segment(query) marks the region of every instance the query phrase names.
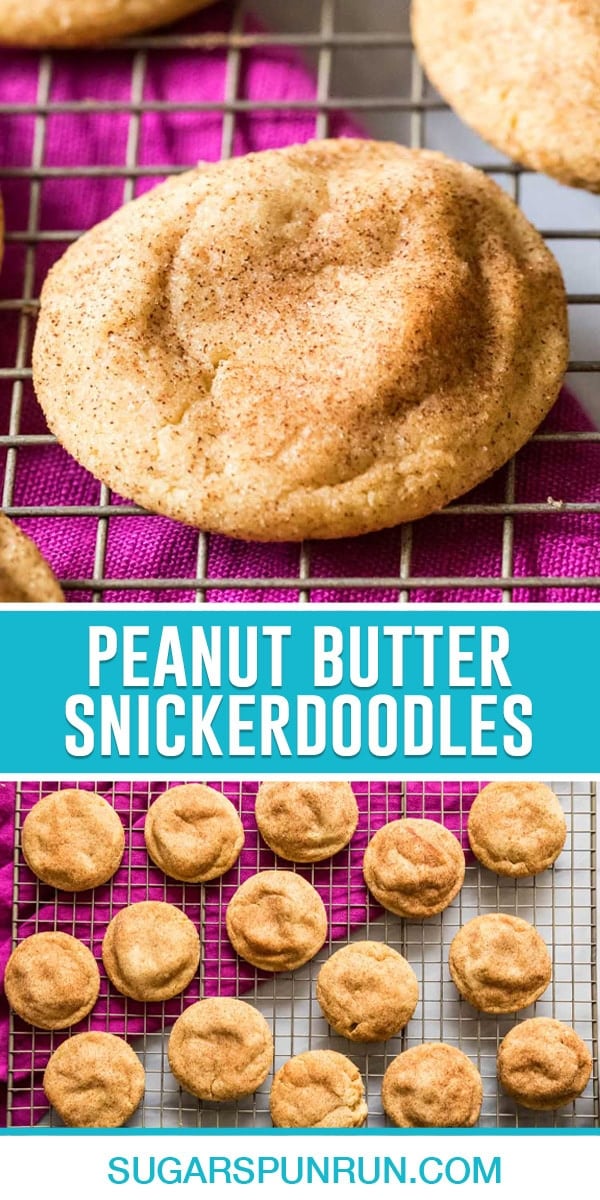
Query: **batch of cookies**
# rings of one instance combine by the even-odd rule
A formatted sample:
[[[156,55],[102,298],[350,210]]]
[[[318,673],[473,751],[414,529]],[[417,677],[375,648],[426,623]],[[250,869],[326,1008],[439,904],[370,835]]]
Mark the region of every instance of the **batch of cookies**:
[[[147,509],[210,532],[261,542],[360,536],[434,513],[493,474],[530,438],[557,398],[568,364],[567,300],[559,264],[521,210],[486,173],[436,152],[366,139],[319,139],[206,164],[175,176],[117,211],[72,244],[45,280],[32,355],[34,389],[50,429],[70,454],[108,487]],[[412,0],[412,27],[417,53],[439,91],[471,126],[508,155],[569,185],[600,190],[600,19],[596,0],[526,4],[516,0]],[[0,42],[40,46],[88,46],[163,23],[205,6],[207,0],[61,2],[0,0]],[[37,587],[24,588],[8,561],[0,599],[57,599],[57,584],[36,562]],[[26,550],[22,538],[14,548],[20,561]]]
[[[170,1031],[167,1054],[171,1071],[182,1089],[203,1101],[236,1101],[262,1087],[272,1068],[276,1048],[268,1022],[254,1006],[235,996],[210,996],[186,1006]],[[22,828],[22,853],[30,869],[42,882],[68,893],[104,885],[121,866],[125,842],[122,821],[109,803],[91,791],[72,788],[42,797],[28,813]],[[294,971],[314,958],[327,940],[328,914],[317,889],[295,870],[260,870],[244,879],[227,905],[225,923],[233,951],[254,968],[272,972]],[[417,976],[405,957],[383,942],[368,940],[343,945],[320,966],[315,998],[332,1031],[352,1043],[382,1043],[400,1033],[411,1020],[419,998]],[[371,837],[363,858],[363,874],[369,892],[383,908],[405,920],[425,920],[445,910],[457,896],[465,878],[465,856],[458,838],[439,821],[407,817],[387,822]],[[474,917],[459,929],[450,945],[450,975],[463,1000],[485,1014],[513,1014],[535,1002],[550,985],[551,955],[537,929],[520,917],[495,911]],[[168,1000],[182,993],[198,973],[202,932],[181,909],[165,901],[144,900],[121,908],[108,923],[102,943],[103,968],[115,992],[143,1003]],[[168,878],[199,885],[220,877],[236,864],[244,843],[244,827],[232,803],[213,787],[183,783],[164,792],[149,807],[143,829],[148,856]],[[112,1033],[91,1031],[70,1036],[52,1054],[44,1072],[45,1095],[67,1125],[116,1127],[132,1117],[144,1094],[145,1070],[131,1046]],[[544,783],[488,783],[473,801],[467,826],[471,850],[485,868],[513,878],[538,874],[554,864],[564,845],[567,825],[558,799]],[[5,989],[10,1006],[27,1023],[46,1030],[68,1029],[91,1013],[99,996],[100,974],[92,952],[80,939],[59,930],[32,934],[17,945],[6,968]],[[388,1118],[396,1126],[471,1126],[478,1120],[484,1091],[477,1067],[459,1048],[431,1041],[403,1051],[386,1067],[381,1098]],[[293,863],[321,863],[349,845],[358,825],[358,806],[352,787],[346,782],[285,782],[262,783],[256,797],[255,822],[266,844],[279,856]],[[500,1043],[497,1062],[500,1085],[519,1105],[538,1110],[559,1108],[582,1094],[591,1073],[592,1055],[575,1030],[553,1018],[535,1017],[516,1024]],[[269,1094],[272,1123],[284,1127],[360,1127],[368,1117],[365,1090],[359,1069],[347,1056],[329,1048],[295,1054],[274,1076]]]

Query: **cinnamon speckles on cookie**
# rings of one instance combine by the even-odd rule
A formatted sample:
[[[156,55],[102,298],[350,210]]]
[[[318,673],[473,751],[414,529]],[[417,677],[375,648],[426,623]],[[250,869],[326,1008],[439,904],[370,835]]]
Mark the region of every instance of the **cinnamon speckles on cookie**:
[[[376,832],[368,844],[364,858],[363,869],[365,881],[370,892],[383,907],[400,916],[418,919],[430,917],[446,908],[457,895],[464,881],[465,860],[461,845],[451,831],[438,822],[427,819],[403,818],[388,823]]]
[[[160,901],[141,901],[123,909],[110,921],[103,940],[102,953],[105,970],[115,988],[124,995],[140,1001],[162,1001],[177,995],[187,987],[196,973],[200,957],[200,940],[196,928],[188,917],[172,904]]]
[[[236,998],[213,997],[202,1000],[187,1008],[174,1024],[169,1040],[168,1054],[171,1070],[183,1088],[200,1099],[218,1101],[235,1100],[252,1093],[263,1084],[272,1066],[274,1049],[272,1033],[263,1015],[250,1004]]]
[[[290,1059],[275,1075],[270,1093],[270,1108],[273,1125],[287,1128],[355,1128],[363,1125],[367,1116],[367,1108],[364,1085],[358,1068],[345,1056],[333,1050],[314,1050],[301,1053]]]
[[[24,856],[30,869],[44,882],[60,890],[76,892],[96,887],[106,882],[115,874],[122,860],[125,842],[123,826],[114,808],[102,797],[93,792],[78,788],[65,788],[42,797],[27,814],[22,828],[22,847]]]
[[[559,268],[542,240],[508,196],[483,173],[437,153],[359,139],[332,139],[206,164],[151,191],[84,235],[52,269],[45,283],[33,355],[35,389],[52,430],[68,450],[101,480],[145,507],[203,528],[251,540],[293,540],[357,535],[425,516],[489,476],[528,439],[555,401],[568,359],[565,295]]]
[[[450,948],[449,965],[452,978],[460,994],[477,1009],[490,1014],[511,1013],[521,1010],[539,998],[549,985],[552,975],[552,964],[546,944],[536,929],[528,922],[516,916],[504,913],[489,913],[470,919],[455,935]]]
[[[186,882],[205,882],[221,876],[233,866],[238,858],[244,842],[244,830],[238,813],[226,796],[207,785],[188,783],[169,788],[153,802],[147,813],[144,829],[146,847],[151,858],[168,876]]]
[[[383,1108],[394,1125],[405,1128],[424,1127],[470,1127],[476,1124],[481,1109],[483,1094],[482,1080],[478,1070],[468,1057],[457,1048],[444,1043],[424,1043],[404,1051],[391,1062],[385,1073],[382,1089]]]
[[[36,1027],[50,1030],[67,1028],[86,1017],[97,1001],[100,985],[100,976],[96,961],[88,947],[75,937],[60,931],[51,931],[31,935],[17,945],[7,963],[4,980],[4,989],[11,1008],[24,1020]]]
[[[600,7],[596,0],[477,0],[412,0],[412,29],[417,51],[434,85],[467,123],[502,152],[536,170],[543,171],[567,184],[600,191]]]
[[[142,1100],[145,1087],[145,1071],[135,1052],[122,1038],[107,1032],[89,1032],[76,1035],[61,1044],[51,1056],[44,1072],[43,1083],[46,1096],[66,1125],[78,1127],[120,1127],[132,1116]]]
[[[354,834],[358,820],[358,806],[350,783],[339,781],[290,781],[262,782],[257,795],[255,813],[258,827],[266,842],[275,853],[294,862],[317,862],[332,856],[348,844]]]
[[[256,967],[275,972],[294,970],[310,960],[323,946],[327,933],[327,916],[324,904],[315,888],[301,876],[289,871],[264,871],[250,877],[237,890],[227,908],[226,919],[228,936],[237,953]]]

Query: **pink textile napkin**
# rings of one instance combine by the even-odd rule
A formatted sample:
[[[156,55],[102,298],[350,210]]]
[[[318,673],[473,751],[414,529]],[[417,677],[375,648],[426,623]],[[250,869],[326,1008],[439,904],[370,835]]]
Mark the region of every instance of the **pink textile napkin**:
[[[124,197],[124,178],[114,173],[126,163],[130,114],[115,112],[50,114],[39,158],[45,168],[105,166],[109,173],[67,180],[44,176],[39,189],[39,226],[47,232],[84,230],[119,207]],[[232,147],[235,154],[306,140],[315,134],[314,112],[284,106],[315,98],[315,80],[292,50],[280,46],[242,50],[238,97],[258,103],[283,102],[284,108],[237,112]],[[417,578],[497,578],[502,572],[502,515],[480,514],[457,516],[441,515],[416,523],[410,572]],[[514,521],[513,574],[518,577],[587,576],[600,575],[600,515],[564,512],[559,508],[542,514],[519,514]],[[112,517],[108,527],[105,571],[106,579],[196,578],[197,532],[161,517]],[[516,459],[515,502],[600,501],[600,445],[533,442]],[[200,113],[162,110],[140,116],[138,163],[158,170],[137,180],[138,193],[158,182],[160,169],[220,158],[223,115],[212,110]],[[142,92],[145,101],[179,103],[222,100],[226,89],[226,50],[164,50],[149,53]],[[33,445],[18,450],[14,494],[15,506],[98,504],[101,486],[59,447]],[[48,89],[50,101],[130,101],[132,52],[57,54]],[[315,579],[398,577],[402,532],[398,529],[361,538],[312,545],[309,572]],[[21,520],[62,579],[89,579],[93,573],[97,523],[94,517],[43,516]],[[209,539],[207,572],[210,579],[298,578],[299,551],[296,545],[257,545],[214,536]],[[48,269],[66,247],[60,239],[34,243],[34,263],[22,241],[9,243],[0,280],[0,300],[21,297],[32,265],[35,296]],[[0,103],[34,104],[44,86],[38,56],[11,52],[0,55]],[[27,114],[0,115],[0,169],[30,166],[35,136],[35,117]],[[3,187],[8,231],[26,229],[32,196],[29,179],[5,177]],[[399,588],[342,589],[318,584],[312,591],[313,600],[395,601]],[[207,589],[208,600],[295,600],[297,591],[274,586],[260,591],[249,587]],[[497,585],[411,591],[414,600],[499,600]],[[544,428],[561,431],[591,428],[578,405],[565,393]],[[535,589],[517,586],[514,600],[590,600],[600,593],[585,587]],[[3,311],[0,329],[0,367],[15,365],[19,338],[18,311]],[[221,3],[182,24],[186,31],[228,30],[232,11]],[[165,588],[161,593],[143,588],[107,591],[106,600],[192,600],[194,593]],[[42,434],[46,427],[29,382],[25,380],[21,432]],[[504,470],[467,499],[496,505],[506,495]],[[329,133],[349,136],[362,132],[348,115],[333,111]],[[11,381],[0,380],[0,433],[7,433]],[[91,599],[90,592],[69,592],[70,599]]]
[[[257,782],[216,784],[239,809],[247,839],[238,864],[221,879],[203,886],[204,915],[201,921],[201,888],[197,885],[183,885],[168,879],[148,860],[142,828],[149,801],[164,791],[167,783],[98,783],[98,791],[110,800],[123,821],[126,838],[125,856],[119,870],[111,883],[74,897],[37,883],[20,855],[18,873],[17,938],[21,940],[33,933],[57,929],[77,936],[90,947],[98,960],[102,979],[99,1001],[89,1017],[74,1028],[74,1033],[89,1029],[108,1030],[129,1038],[145,1029],[150,1033],[172,1024],[184,1007],[199,998],[199,979],[195,979],[182,995],[164,1004],[143,1004],[121,997],[108,982],[101,963],[101,944],[110,917],[126,904],[147,899],[168,901],[183,909],[202,932],[204,995],[243,995],[271,975],[248,966],[233,952],[225,931],[225,908],[239,884],[257,871],[277,867],[290,869],[290,864],[274,855],[259,836],[254,815]],[[358,827],[349,847],[315,867],[299,867],[300,873],[313,881],[327,908],[331,941],[340,941],[380,910],[368,893],[362,876],[362,860],[368,840],[384,823],[401,815],[424,816],[443,821],[460,839],[467,850],[466,824],[469,807],[481,783],[417,783],[357,782],[353,785],[360,812]],[[14,1125],[27,1125],[41,1120],[47,1107],[40,1080],[50,1052],[69,1034],[35,1031],[18,1017],[15,1021],[14,1081],[18,1088],[11,1116]],[[0,785],[0,973],[2,977],[10,949],[10,920],[13,880],[12,861],[12,813],[15,797],[14,784]],[[8,1009],[2,993],[0,1013],[0,1091],[7,1086]],[[38,783],[23,784],[22,817],[41,796]],[[41,788],[46,795],[59,784],[49,782]]]

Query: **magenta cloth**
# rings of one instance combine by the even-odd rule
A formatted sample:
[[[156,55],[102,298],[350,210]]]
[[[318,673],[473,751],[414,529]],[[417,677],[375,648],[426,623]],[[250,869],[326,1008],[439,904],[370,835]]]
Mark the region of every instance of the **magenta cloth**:
[[[240,861],[222,880],[204,885],[204,917],[201,922],[201,887],[168,880],[147,858],[142,828],[150,794],[153,800],[168,785],[164,783],[99,783],[97,787],[118,811],[125,827],[126,847],[122,865],[111,883],[75,898],[40,884],[39,905],[37,882],[20,857],[17,932],[19,941],[34,932],[57,929],[76,935],[90,947],[98,960],[102,979],[99,1001],[88,1019],[76,1026],[74,1030],[100,1029],[131,1037],[143,1030],[155,1031],[174,1022],[184,1006],[199,998],[199,982],[196,978],[182,996],[163,1004],[142,1004],[121,997],[109,984],[102,967],[101,944],[111,914],[128,904],[146,899],[167,900],[183,909],[202,930],[204,995],[244,994],[270,974],[255,970],[235,955],[226,936],[224,910],[239,883],[259,870],[290,866],[275,856],[258,835],[254,813],[257,782],[216,784],[240,810],[246,837]],[[312,879],[326,905],[332,941],[340,940],[365,922],[368,909],[373,916],[381,911],[366,891],[362,873],[362,861],[367,841],[387,821],[402,815],[427,816],[441,821],[458,835],[467,850],[466,821],[470,804],[482,783],[407,783],[405,797],[401,783],[357,782],[353,784],[360,812],[358,827],[349,847],[324,863],[300,869],[300,873]],[[40,1121],[47,1107],[41,1085],[41,1075],[51,1051],[69,1033],[47,1034],[35,1031],[35,1068],[32,1074],[33,1040],[31,1028],[16,1017],[14,1077],[19,1089],[11,1120],[17,1125]],[[0,785],[0,970],[3,974],[10,947],[10,919],[12,888],[12,811],[14,807],[14,784]],[[8,1013],[3,994],[0,1021],[0,1087],[6,1088]],[[22,792],[22,815],[26,814],[40,796],[40,785],[26,782]],[[50,793],[59,784],[49,782],[43,785],[42,794]]]
[[[518,577],[600,576],[600,515],[564,513],[559,508],[542,514],[518,514],[514,521],[513,574]],[[502,573],[502,515],[496,513],[459,516],[434,516],[414,528],[411,574],[419,578],[496,578]],[[107,579],[195,579],[198,538],[194,530],[160,517],[120,516],[109,520],[105,568]],[[515,502],[600,501],[600,445],[533,442],[516,458]],[[161,169],[219,158],[222,144],[222,113],[161,110],[141,114],[137,162],[157,170],[136,180],[138,194],[158,181]],[[125,165],[130,117],[129,113],[53,113],[48,118],[40,159],[45,168],[104,166],[117,171]],[[101,486],[58,446],[29,445],[18,450],[14,492],[16,506],[98,504]],[[226,50],[149,51],[143,86],[144,101],[178,103],[223,100],[226,87]],[[40,183],[40,223],[45,231],[84,230],[116,209],[124,198],[124,178],[118,174],[67,181],[45,176]],[[132,52],[57,54],[48,92],[51,101],[130,101]],[[398,577],[402,533],[397,529],[361,538],[313,545],[309,571],[315,579]],[[315,81],[292,50],[280,47],[243,49],[237,97],[264,103],[315,99]],[[21,521],[64,580],[88,579],[93,575],[97,521],[92,517],[35,516]],[[209,540],[207,575],[213,579],[298,577],[298,546],[248,544],[213,535]],[[236,114],[232,150],[236,154],[305,140],[315,134],[314,111],[268,108]],[[27,105],[39,99],[38,56],[10,51],[0,56],[0,102]],[[36,122],[32,114],[0,115],[0,167],[17,168],[31,164]],[[8,242],[0,284],[0,299],[21,297],[30,263],[25,242]],[[30,181],[16,176],[2,181],[8,231],[26,229],[31,198]],[[396,601],[399,588],[340,589],[315,586],[313,600]],[[412,591],[414,600],[499,600],[499,587],[447,588]],[[544,428],[565,431],[591,428],[578,405],[564,394]],[[600,590],[516,587],[514,600],[589,600],[600,596]],[[0,366],[13,366],[17,360],[19,313],[10,309],[1,313]],[[208,600],[295,600],[295,591],[273,587],[267,590],[239,589],[207,590]],[[186,31],[228,30],[232,9],[221,3],[182,24]],[[193,591],[140,589],[106,592],[106,600],[193,600]],[[64,242],[47,240],[35,245],[34,292],[35,296],[48,269],[65,248]],[[46,431],[43,417],[25,380],[20,431],[36,434]],[[505,497],[505,472],[501,472],[468,499],[496,504]],[[329,132],[335,136],[362,132],[344,112],[331,112]],[[11,381],[0,379],[0,433],[7,433]],[[90,592],[69,592],[70,599],[90,599]]]

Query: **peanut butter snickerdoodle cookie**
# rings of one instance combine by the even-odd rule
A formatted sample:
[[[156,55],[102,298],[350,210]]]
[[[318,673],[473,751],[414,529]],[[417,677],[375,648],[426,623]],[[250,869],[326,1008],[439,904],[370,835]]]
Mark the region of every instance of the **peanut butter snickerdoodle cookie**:
[[[4,514],[0,513],[0,603],[55,603],[64,601],[64,595],[50,567],[30,538]]]
[[[556,399],[568,358],[565,295],[559,268],[541,238],[507,195],[483,173],[436,153],[362,139],[331,139],[206,164],[145,194],[84,235],[51,270],[43,290],[33,356],[36,392],[53,432],[74,457],[114,489],[145,507],[201,528],[252,540],[294,540],[358,535],[430,514],[493,473],[530,437]]]
[[[445,909],[457,895],[464,881],[465,867],[464,853],[456,837],[440,823],[427,819],[405,818],[390,822],[377,831],[367,846],[364,858],[363,868],[366,884],[372,894],[384,908],[401,916],[420,919],[429,917]]]
[[[256,967],[275,972],[294,970],[310,960],[321,949],[327,934],[327,916],[323,902],[314,887],[302,877],[292,872],[271,870],[259,873],[247,879],[235,893],[227,908],[226,916],[227,932],[233,947],[240,956]]]
[[[95,1005],[99,993],[100,977],[97,964],[90,950],[82,942],[68,934],[56,931],[31,935],[19,944],[10,956],[5,970],[4,987],[9,1005],[22,1019],[39,1028],[50,1030],[67,1028],[83,1019]]]
[[[41,880],[57,889],[74,892],[96,887],[110,879],[118,869],[124,852],[124,830],[118,815],[108,802],[95,793],[75,788],[67,788],[47,795],[36,803],[25,819],[22,832],[22,850],[28,866]]]
[[[237,860],[244,843],[244,830],[236,809],[223,794],[210,787],[198,784],[185,784],[168,789],[150,807],[146,817],[144,831],[147,850],[153,861],[170,877],[187,882],[203,882],[219,877],[231,868]]]
[[[567,831],[564,813],[556,796],[546,784],[535,782],[493,782],[484,787],[473,803],[468,820],[468,835],[472,851],[483,865],[498,874],[517,877],[534,875],[545,870],[554,863],[564,846]]]
[[[172,22],[212,2],[212,0],[84,0],[30,0],[24,5],[15,0],[0,0],[0,44],[35,47],[64,47],[100,44],[143,30]]]
[[[551,959],[545,942],[533,926],[521,918],[503,913],[491,913],[473,918],[462,927],[455,936],[450,946],[449,965],[452,978],[460,994],[477,1009],[491,1014],[514,1013],[533,1003],[545,990],[550,983],[552,972]]]
[[[194,925],[184,913],[171,904],[159,901],[141,901],[121,910],[108,925],[102,947],[102,956],[106,972],[116,989],[127,996],[140,1001],[162,1001],[177,995],[187,987],[197,970],[200,957],[200,940]]]
[[[329,1050],[303,1052],[287,1061],[274,1077],[270,1095],[270,1110],[274,1126],[289,1128],[355,1128],[363,1125],[368,1113],[363,1082],[358,1068],[342,1054]]]
[[[356,1042],[371,1042],[382,1041],[394,1036],[405,1026],[413,1014],[418,1000],[418,985],[416,975],[405,958],[390,947],[378,942],[364,941],[349,944],[336,951],[322,966],[317,977],[317,999],[327,1020],[336,1033]]]
[[[407,1128],[416,1127],[471,1127],[477,1122],[481,1108],[483,1094],[481,1077],[476,1067],[462,1051],[445,1043],[426,1043],[411,1048],[398,1055],[387,1068],[382,1084],[382,1099],[385,1112],[396,1126]]]
[[[182,1087],[200,1099],[216,1101],[235,1100],[252,1093],[261,1086],[271,1069],[274,1053],[273,1039],[270,1028],[262,1014],[250,1005],[238,999],[216,997],[204,999],[187,1008],[174,1024],[169,1040],[168,1054],[171,1070]]]
[[[535,170],[543,171],[567,184],[600,191],[600,6],[597,0],[474,0],[412,0],[412,33],[421,61],[434,85],[462,118],[499,150]]]
[[[77,1127],[117,1127],[123,1125],[133,1114],[142,1100],[145,1087],[145,1074],[143,1066],[131,1047],[121,1038],[106,1032],[89,1032],[76,1035],[63,1042],[54,1052],[48,1062],[43,1079],[43,1085],[48,1101],[56,1110],[66,1125]]]
[[[256,797],[256,820],[261,835],[275,853],[294,862],[316,862],[332,856],[348,844],[354,834],[358,820],[358,807],[351,785],[345,782],[307,782],[282,781],[262,783]]]
[[[592,1057],[588,1048],[573,1028],[555,1019],[547,1018],[533,1018],[516,1025],[505,1037],[500,1045],[497,1058],[498,1076],[503,1087],[518,1103],[529,1109],[550,1110],[558,1108],[576,1099],[584,1090],[591,1075]]]

